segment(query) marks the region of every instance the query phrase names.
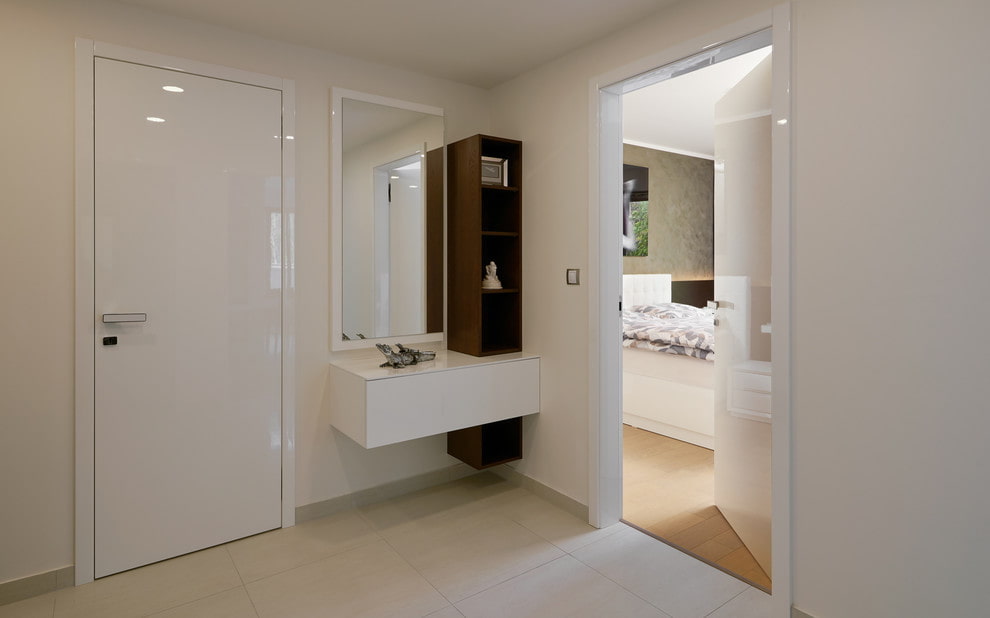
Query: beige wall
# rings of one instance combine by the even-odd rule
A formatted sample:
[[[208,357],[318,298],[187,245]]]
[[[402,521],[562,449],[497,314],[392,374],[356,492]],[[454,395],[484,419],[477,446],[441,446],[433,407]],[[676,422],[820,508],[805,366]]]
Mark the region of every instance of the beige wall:
[[[651,273],[670,273],[674,281],[712,278],[714,274],[713,219],[714,162],[710,160],[632,145],[623,144],[623,158],[625,163],[649,168],[649,211],[648,256],[623,258],[623,271],[628,274]]]
[[[5,82],[0,102],[3,117],[0,156],[0,256],[2,284],[0,366],[0,582],[73,564],[73,487],[74,135],[74,38],[78,36],[293,79],[297,97],[297,349],[297,504],[303,505],[449,465],[442,436],[367,451],[329,428],[325,411],[329,330],[329,88],[337,86],[445,108],[447,115],[447,138],[454,140],[488,129],[488,96],[479,89],[317,51],[285,45],[202,24],[170,18],[100,0],[4,0],[0,5],[0,72]]]
[[[986,118],[990,76],[976,59],[990,57],[990,4],[980,0],[954,0],[939,3],[890,0],[793,1],[793,261],[792,308],[793,585],[796,605],[816,617],[984,615],[990,604],[990,537],[983,533],[990,514],[990,492],[984,491],[990,464],[987,372],[990,333],[978,319],[990,298],[990,281],[987,277],[990,177],[983,169],[990,132]],[[520,470],[581,500],[587,496],[587,347],[574,342],[588,329],[587,287],[564,286],[563,269],[587,266],[588,209],[587,169],[588,133],[590,79],[774,5],[772,0],[703,0],[681,3],[636,26],[522,76],[494,90],[493,132],[524,140],[527,164],[525,207],[525,338],[527,350],[543,354],[543,410]]]
[[[793,583],[796,606],[817,617],[983,615],[990,604],[987,472],[990,468],[987,368],[990,333],[979,322],[990,295],[987,276],[990,178],[984,171],[990,74],[978,62],[990,54],[990,5],[982,0],[952,0],[938,3],[895,0],[794,0],[793,367]],[[468,88],[108,4],[5,0],[0,9],[0,73],[13,82],[0,99],[5,118],[0,158],[3,345],[0,349],[0,496],[0,581],[72,562],[72,38],[77,35],[294,78],[298,95],[299,240],[299,503],[444,464],[440,442],[428,440],[367,452],[329,431],[323,418],[327,329],[328,86],[338,85],[445,107],[450,111],[449,140],[486,129],[487,95]],[[587,365],[588,287],[563,285],[565,267],[587,268],[589,196],[586,185],[590,78],[772,6],[773,0],[699,0],[681,3],[624,31],[518,78],[492,92],[493,133],[525,140],[525,337],[527,351],[542,353],[542,415],[527,425],[526,457],[519,470],[581,501],[588,497]]]

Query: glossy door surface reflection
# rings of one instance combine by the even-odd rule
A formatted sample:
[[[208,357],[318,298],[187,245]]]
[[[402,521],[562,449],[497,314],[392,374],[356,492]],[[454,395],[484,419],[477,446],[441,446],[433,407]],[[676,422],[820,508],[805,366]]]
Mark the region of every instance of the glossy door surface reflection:
[[[99,577],[277,527],[281,524],[281,242],[281,95],[280,91],[99,58],[95,61],[95,310],[96,314],[95,371],[95,575]],[[146,313],[146,322],[102,322],[100,314]],[[115,346],[103,342],[115,336]]]
[[[768,576],[771,572],[770,384],[771,196],[771,57],[767,57],[726,94],[715,107],[715,295],[720,305],[717,310],[715,376],[715,503]]]

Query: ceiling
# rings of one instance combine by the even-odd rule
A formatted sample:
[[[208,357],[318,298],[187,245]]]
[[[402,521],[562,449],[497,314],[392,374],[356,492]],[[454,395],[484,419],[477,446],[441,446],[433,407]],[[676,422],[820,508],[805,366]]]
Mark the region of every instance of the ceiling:
[[[714,158],[714,107],[716,102],[758,64],[771,53],[770,47],[765,47],[623,95],[623,141],[648,147]]]
[[[679,0],[403,0],[116,0],[120,3],[148,8],[158,12],[201,21],[268,38],[370,60],[488,89],[629,25]]]

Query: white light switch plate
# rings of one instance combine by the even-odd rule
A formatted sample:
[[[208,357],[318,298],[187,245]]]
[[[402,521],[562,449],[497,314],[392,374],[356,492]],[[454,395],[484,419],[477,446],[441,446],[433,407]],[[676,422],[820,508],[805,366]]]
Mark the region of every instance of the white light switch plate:
[[[580,271],[579,269],[566,269],[566,280],[568,285],[580,285],[580,279],[579,275]]]

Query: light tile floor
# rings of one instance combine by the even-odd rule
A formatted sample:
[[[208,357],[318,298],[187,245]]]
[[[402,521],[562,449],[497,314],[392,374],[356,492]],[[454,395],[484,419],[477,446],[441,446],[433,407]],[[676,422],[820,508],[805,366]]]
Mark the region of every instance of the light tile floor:
[[[538,617],[569,616],[762,618],[770,614],[770,596],[623,524],[597,530],[530,492],[487,472],[395,499],[256,536],[0,608],[0,618],[102,618],[149,616],[157,618],[262,618],[383,616],[388,617]]]

